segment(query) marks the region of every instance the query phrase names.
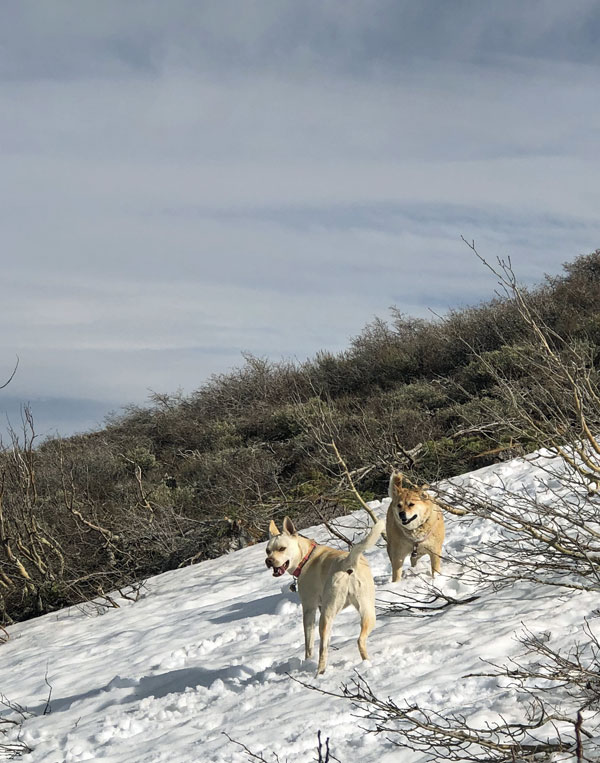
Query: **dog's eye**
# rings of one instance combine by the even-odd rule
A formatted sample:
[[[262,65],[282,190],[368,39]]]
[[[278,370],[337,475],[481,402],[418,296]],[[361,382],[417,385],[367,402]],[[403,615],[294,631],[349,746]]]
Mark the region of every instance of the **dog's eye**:
[[[278,550],[281,552],[285,551],[286,549],[286,547],[280,547]]]
[[[412,502],[408,503],[407,506],[408,508],[412,508],[414,505],[414,503]]]

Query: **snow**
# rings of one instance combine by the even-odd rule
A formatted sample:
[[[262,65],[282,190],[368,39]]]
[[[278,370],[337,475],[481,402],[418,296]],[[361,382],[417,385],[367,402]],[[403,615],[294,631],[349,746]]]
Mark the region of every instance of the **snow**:
[[[293,578],[274,579],[264,563],[266,543],[149,579],[136,603],[117,597],[120,608],[75,607],[9,627],[10,640],[0,647],[0,693],[29,711],[20,738],[34,750],[21,758],[29,763],[56,763],[86,761],[163,763],[231,762],[248,760],[248,754],[228,736],[269,761],[315,761],[318,731],[330,741],[331,752],[342,762],[428,761],[427,754],[400,750],[385,736],[366,732],[372,725],[346,701],[306,688],[307,682],[334,694],[360,674],[379,697],[415,703],[441,713],[458,712],[475,725],[523,717],[523,697],[500,678],[466,676],[489,669],[481,660],[502,664],[524,651],[516,637],[525,627],[534,633],[547,633],[553,646],[565,649],[584,637],[584,616],[595,634],[600,635],[597,594],[518,582],[500,590],[478,588],[462,574],[461,560],[466,561],[481,542],[490,543],[499,530],[483,520],[448,516],[445,552],[450,558],[435,585],[457,599],[478,592],[480,598],[424,617],[380,615],[368,643],[371,661],[362,663],[357,650],[358,615],[351,607],[340,614],[334,624],[327,672],[316,679],[316,662],[305,663],[301,609],[298,596],[287,588]],[[502,490],[543,494],[548,487],[539,475],[539,461],[519,459],[459,478],[498,498]],[[421,596],[430,589],[429,562],[425,556],[414,570],[405,569],[403,581],[392,585],[383,541],[367,555],[376,580],[378,607],[400,602],[402,594]],[[363,510],[340,521],[359,537],[368,524]],[[332,543],[325,528],[304,529],[302,534]],[[370,504],[378,516],[385,516],[387,500]],[[0,708],[0,717],[16,717],[8,708]]]

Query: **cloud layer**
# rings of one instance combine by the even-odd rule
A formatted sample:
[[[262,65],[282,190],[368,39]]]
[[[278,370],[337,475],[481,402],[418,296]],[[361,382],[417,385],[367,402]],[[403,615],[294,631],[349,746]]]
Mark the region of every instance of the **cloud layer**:
[[[596,2],[563,3],[381,2],[377,14],[360,2],[106,2],[80,9],[59,0],[50,7],[26,1],[8,6],[0,37],[0,219],[2,224],[3,320],[0,357],[9,372],[16,353],[22,363],[10,389],[11,399],[91,399],[108,408],[145,399],[149,391],[193,390],[210,375],[241,363],[241,350],[272,357],[305,357],[321,349],[341,349],[374,315],[385,316],[391,304],[408,314],[424,315],[488,298],[495,287],[459,239],[475,238],[486,257],[510,254],[519,276],[528,283],[559,270],[562,262],[599,246],[598,80],[600,13]],[[54,426],[67,433],[78,427],[58,416]]]

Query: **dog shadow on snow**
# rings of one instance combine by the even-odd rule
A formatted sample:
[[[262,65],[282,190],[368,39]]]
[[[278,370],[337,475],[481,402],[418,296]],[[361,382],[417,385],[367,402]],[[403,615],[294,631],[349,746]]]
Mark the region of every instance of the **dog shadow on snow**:
[[[263,681],[269,673],[282,674],[308,668],[311,672],[314,665],[297,658],[291,658],[258,672],[246,664],[213,669],[202,667],[190,667],[178,669],[159,674],[135,678],[116,676],[105,685],[82,693],[60,698],[51,698],[49,708],[52,713],[65,711],[75,704],[99,699],[102,709],[112,706],[127,704],[149,697],[160,699],[170,694],[181,694],[187,689],[200,687],[209,688],[215,681],[220,680],[227,684],[229,689],[242,691],[246,684]],[[210,619],[214,623],[222,624],[265,615],[275,615],[285,601],[292,602],[299,605],[297,596],[288,591],[282,591],[272,595],[251,601],[237,603],[227,608],[221,616]],[[30,709],[35,716],[49,711],[44,704]]]
[[[56,699],[51,699],[48,706],[44,705],[27,709],[34,715],[62,712],[70,709],[73,705],[92,700],[99,702],[98,710],[133,703],[149,697],[160,699],[172,694],[176,695],[197,687],[209,688],[218,680],[223,681],[230,690],[241,692],[250,683],[262,683],[269,672],[282,675],[307,666],[298,658],[292,658],[258,672],[247,666],[241,665],[215,669],[196,667],[178,669],[159,674],[142,677],[138,679],[116,676],[107,684],[82,693]]]
[[[267,615],[277,615],[283,603],[288,601],[300,606],[299,599],[297,595],[288,590],[284,590],[272,595],[249,601],[243,601],[232,605],[225,610],[221,616],[211,618],[211,622],[222,624],[244,619]]]

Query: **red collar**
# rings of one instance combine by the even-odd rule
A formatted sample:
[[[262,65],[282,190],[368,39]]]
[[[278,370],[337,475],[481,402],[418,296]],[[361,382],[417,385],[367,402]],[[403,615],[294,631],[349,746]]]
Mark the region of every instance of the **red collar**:
[[[301,573],[302,569],[310,557],[315,548],[317,544],[313,541],[311,541],[311,547],[308,552],[303,558],[297,567],[292,573],[295,578],[299,578]]]

